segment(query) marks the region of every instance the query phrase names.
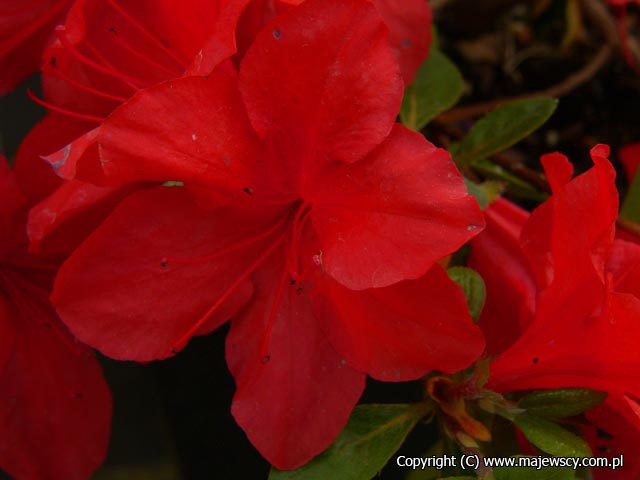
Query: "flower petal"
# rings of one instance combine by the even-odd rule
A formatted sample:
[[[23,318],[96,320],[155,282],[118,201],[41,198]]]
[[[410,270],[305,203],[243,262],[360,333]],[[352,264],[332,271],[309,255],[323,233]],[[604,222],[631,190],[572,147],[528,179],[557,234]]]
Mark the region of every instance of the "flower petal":
[[[308,289],[298,295],[300,286],[286,283],[271,328],[269,320],[277,289],[274,284],[281,276],[285,261],[281,255],[275,257],[255,275],[255,294],[248,308],[233,321],[227,340],[227,361],[237,385],[232,407],[232,413],[253,444],[270,463],[280,469],[293,469],[305,463],[329,446],[344,426],[364,387],[365,375],[350,368],[331,346],[320,329],[320,325],[314,317]]]
[[[40,64],[41,55],[53,27],[61,18],[70,4],[72,0],[3,0],[0,10],[0,70],[2,74],[0,78],[0,96],[8,93],[31,74],[37,71]]]
[[[243,248],[230,249],[260,231],[269,229],[271,217],[260,212],[265,218],[261,222],[239,210],[221,208],[209,210],[199,209],[183,187],[158,187],[133,194],[123,201],[107,219],[76,251],[62,267],[57,277],[52,299],[62,319],[78,338],[113,358],[146,361],[168,357],[182,348],[190,336],[209,332],[234,315],[251,298],[251,284],[244,280],[243,273],[264,250],[264,242],[257,241]]]
[[[65,182],[48,197],[30,209],[27,227],[31,252],[40,252],[44,249],[48,253],[55,253],[67,256],[92,232],[127,194],[131,192],[131,188],[98,187],[78,180],[70,180]]]
[[[399,381],[416,380],[432,370],[439,370],[451,373],[466,368],[481,355],[484,349],[483,337],[479,328],[473,324],[463,292],[448,276],[442,267],[436,265],[419,280],[402,282],[390,287],[360,291],[349,290],[328,277],[318,282],[320,291],[316,303],[316,315],[323,323],[323,327],[332,343],[351,366],[383,381]]]
[[[612,244],[618,210],[618,195],[615,184],[615,171],[604,155],[608,153],[601,145],[592,150],[594,165],[590,170],[567,183],[568,167],[562,157],[548,157],[544,165],[549,177],[559,179],[553,183],[555,190],[552,197],[533,212],[522,233],[523,248],[530,258],[536,276],[538,287],[543,289],[553,281],[575,286],[581,279],[589,276],[589,272],[595,270],[603,277],[607,254]]]
[[[366,0],[341,0],[329,2],[322,0],[307,0],[301,5],[278,16],[260,33],[242,61],[240,69],[240,84],[251,122],[260,136],[270,141],[281,160],[293,168],[305,168],[332,160],[354,162],[366,155],[388,135],[398,113],[403,91],[403,85],[398,66],[388,42],[388,32],[374,6]]]
[[[587,388],[615,395],[631,394],[640,398],[640,379],[637,374],[640,368],[640,354],[637,347],[637,339],[640,335],[640,299],[628,294],[610,294],[605,309],[595,316],[589,316],[588,311],[591,305],[600,303],[597,294],[584,291],[578,296],[574,295],[567,299],[551,291],[542,296],[538,308],[538,318],[546,318],[547,322],[539,322],[537,318],[523,337],[509,349],[492,362],[490,386],[501,391],[509,391],[548,388]],[[597,297],[595,301],[590,300],[589,295]],[[553,323],[554,328],[548,328],[549,322]],[[581,298],[577,303],[574,298]]]
[[[12,324],[16,333],[13,345],[3,338],[2,350],[8,349],[8,358],[4,365],[0,379],[0,427],[3,433],[0,437],[0,467],[15,478],[45,478],[55,480],[82,480],[88,478],[104,460],[109,439],[111,418],[111,400],[108,387],[103,378],[99,364],[89,349],[75,342],[60,323],[49,305],[38,303],[31,294],[20,298],[21,308],[14,307],[3,313],[0,309],[0,324],[3,331],[7,323]]]
[[[57,151],[82,134],[89,128],[86,123],[55,114],[49,114],[35,125],[20,145],[13,168],[19,185],[31,204],[38,202],[53,192],[62,182],[48,163],[42,158]]]
[[[519,243],[520,233],[529,216],[528,212],[504,199],[497,199],[485,212],[487,228],[471,242],[471,253],[468,265],[481,275],[485,283],[487,291],[486,302],[480,318],[480,324],[487,340],[487,354],[492,355],[500,353],[508,347],[519,337],[534,318],[536,295],[535,281],[528,260]]]
[[[216,72],[207,78],[190,77],[167,82],[142,91],[136,95],[126,104],[114,112],[101,128],[98,140],[105,173],[111,183],[122,183],[143,180],[166,181],[170,180],[185,181],[215,187],[243,196],[243,187],[257,188],[244,180],[258,176],[250,169],[260,163],[259,143],[247,119],[234,78],[225,72]]]
[[[312,221],[321,243],[323,263],[327,272],[346,287],[353,289],[380,288],[407,279],[415,279],[425,274],[437,260],[455,251],[482,230],[484,221],[476,200],[469,195],[460,174],[446,151],[436,148],[419,134],[397,125],[387,140],[366,159],[351,165],[341,165],[323,177],[313,193]]]
[[[418,69],[427,58],[431,44],[432,12],[426,0],[372,0],[381,15],[390,31],[390,40],[400,64],[402,75],[407,86],[412,82]]]

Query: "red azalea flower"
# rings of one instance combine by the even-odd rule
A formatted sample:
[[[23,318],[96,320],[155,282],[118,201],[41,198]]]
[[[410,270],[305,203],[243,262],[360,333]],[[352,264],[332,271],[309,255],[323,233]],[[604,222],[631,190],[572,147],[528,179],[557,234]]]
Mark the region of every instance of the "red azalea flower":
[[[553,154],[543,157],[543,163],[554,194],[528,218],[518,239],[517,230],[522,221],[514,222],[503,214],[501,204],[487,211],[489,227],[486,234],[493,239],[479,238],[474,244],[474,256],[493,254],[492,244],[509,245],[503,249],[495,249],[496,258],[505,258],[505,253],[518,258],[519,274],[531,273],[528,279],[511,284],[509,274],[496,275],[486,269],[502,267],[484,263],[476,258],[473,263],[487,280],[489,312],[511,311],[514,315],[506,317],[491,316],[486,320],[493,323],[491,333],[500,332],[498,326],[513,323],[514,317],[521,320],[517,328],[521,333],[515,342],[511,333],[501,344],[513,342],[510,347],[496,357],[491,364],[489,387],[504,392],[533,389],[588,388],[609,393],[606,406],[622,416],[639,432],[640,420],[635,399],[640,398],[640,384],[637,372],[640,367],[640,355],[636,343],[640,331],[640,246],[614,239],[618,202],[614,170],[607,159],[609,147],[599,146],[591,151],[595,166],[586,173],[572,180],[572,166],[563,155]],[[508,231],[491,228],[496,224],[506,223],[514,227],[506,240],[496,236]],[[637,455],[638,448],[637,443],[627,445],[626,455]],[[600,428],[611,434],[606,423],[600,423],[596,414],[592,418]],[[495,278],[502,283],[493,284]],[[535,293],[530,287],[535,283]],[[531,306],[534,298],[533,316]]]
[[[432,13],[427,0],[371,0],[376,7],[390,31],[390,41],[401,67],[401,72],[406,85],[410,84],[419,68],[426,59],[430,49],[432,37]],[[278,14],[293,6],[302,4],[304,0],[253,0],[243,15],[238,25],[238,40],[240,57],[244,54],[259,31]]]
[[[111,398],[99,365],[91,351],[74,340],[59,320],[49,301],[49,293],[55,266],[38,257],[27,254],[25,233],[26,201],[2,157],[0,163],[0,223],[2,234],[0,239],[0,429],[0,467],[15,478],[39,480],[44,478],[65,480],[88,478],[104,459],[109,438],[111,414]]]
[[[234,32],[237,19],[249,0],[229,0],[214,2],[207,0],[191,0],[178,4],[172,1],[82,0],[75,2],[64,25],[56,29],[56,40],[47,48],[43,70],[43,88],[48,102],[38,100],[53,111],[30,133],[18,155],[31,158],[21,163],[32,166],[46,155],[60,176],[70,180],[32,209],[29,224],[29,231],[33,252],[43,249],[68,254],[86,233],[86,229],[66,228],[69,222],[88,224],[91,216],[95,226],[113,206],[135,186],[124,189],[100,187],[101,172],[94,140],[100,127],[95,126],[140,88],[187,74],[206,74],[235,52]],[[49,238],[61,231],[66,235],[76,232],[76,239]]]
[[[19,83],[29,75],[37,71],[40,65],[42,52],[54,26],[64,15],[73,0],[4,0],[0,5],[0,70],[2,74],[0,78],[0,96],[8,93]]]
[[[52,111],[98,126],[48,158],[60,176],[99,182],[100,172],[95,141],[101,124],[110,113],[139,90],[166,80],[192,74],[207,74],[235,52],[235,31],[237,20],[250,0],[189,0],[178,3],[168,0],[77,0],[69,12],[65,24],[56,28],[55,35],[56,39],[45,51],[42,72],[46,102],[34,98]]]
[[[467,367],[483,349],[482,335],[470,320],[463,293],[434,262],[457,249],[484,227],[481,212],[448,154],[427,142],[421,135],[394,124],[403,92],[403,83],[380,16],[366,0],[311,0],[279,17],[259,35],[242,62],[239,77],[222,69],[204,78],[182,78],[144,90],[110,116],[100,130],[98,142],[106,178],[116,182],[176,180],[185,183],[180,187],[158,187],[129,196],[68,260],[58,276],[53,298],[59,312],[73,332],[111,357],[144,361],[165,358],[182,349],[192,336],[206,334],[232,317],[226,357],[237,384],[232,413],[256,446],[271,463],[286,470],[301,465],[328,446],[343,427],[362,390],[365,372],[378,379],[397,381],[419,378],[434,368],[450,372]]]

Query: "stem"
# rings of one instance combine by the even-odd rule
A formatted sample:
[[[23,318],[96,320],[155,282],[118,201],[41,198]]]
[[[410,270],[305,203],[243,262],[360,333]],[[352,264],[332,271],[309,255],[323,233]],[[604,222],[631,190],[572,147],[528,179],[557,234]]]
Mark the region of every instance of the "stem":
[[[580,86],[592,79],[609,61],[614,51],[619,45],[616,26],[606,7],[598,0],[582,0],[581,4],[586,15],[601,32],[605,38],[605,43],[585,66],[559,83],[546,89],[540,91],[478,103],[454,109],[444,113],[437,117],[437,121],[444,123],[454,122],[479,116],[487,113],[503,103],[515,100],[534,98],[543,96],[560,97],[567,95]]]

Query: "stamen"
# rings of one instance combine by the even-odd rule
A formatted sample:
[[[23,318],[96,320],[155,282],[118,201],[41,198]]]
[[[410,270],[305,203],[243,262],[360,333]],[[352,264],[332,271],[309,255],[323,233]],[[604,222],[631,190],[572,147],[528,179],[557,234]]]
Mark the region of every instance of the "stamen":
[[[188,68],[188,64],[186,63],[177,56],[157,38],[142,25],[130,15],[114,0],[107,0],[108,4],[119,13],[134,27],[148,39],[157,46],[181,67],[186,70]]]
[[[173,346],[171,350],[173,352],[177,351],[183,348],[189,340],[195,333],[209,318],[233,293],[248,277],[256,271],[281,244],[285,239],[287,235],[283,234],[249,267],[244,271],[207,311]]]
[[[301,238],[305,225],[310,217],[309,214],[311,210],[311,204],[304,202],[299,208],[294,219],[291,234],[290,249],[288,249],[287,261],[289,272],[294,280],[300,280],[301,276],[299,272],[299,259]]]
[[[207,255],[197,257],[181,258],[163,257],[161,263],[163,267],[167,267],[170,263],[185,264],[194,264],[207,262],[228,254],[236,250],[241,249],[252,244],[269,237],[274,233],[288,220],[288,216],[285,216],[277,222],[274,226],[259,234],[249,238],[240,241],[230,246]]]
[[[31,89],[27,89],[27,95],[31,100],[47,109],[70,117],[93,122],[100,123],[104,122],[107,118],[86,114],[84,114],[56,106],[39,98],[35,95]]]
[[[94,88],[84,84],[70,77],[64,73],[60,70],[55,68],[45,69],[44,73],[60,79],[82,90],[102,98],[115,101],[121,103],[126,102],[128,99],[124,97],[117,96]]]
[[[113,64],[108,61],[105,56],[101,54],[98,50],[87,38],[88,37],[83,37],[82,41],[85,46],[102,64],[104,66],[116,72],[118,71]],[[132,83],[123,79],[118,79],[124,84],[132,89],[134,93],[141,87]]]
[[[161,70],[165,73],[170,75],[172,78],[178,76],[182,75],[183,72],[178,70],[177,69],[173,70],[163,65],[137,50],[120,37],[115,29],[111,28],[109,31],[111,32],[115,41],[123,48],[141,60],[154,67]]]
[[[65,331],[63,326],[54,321],[41,321],[53,316],[53,307],[51,306],[48,293],[37,286],[26,280],[19,274],[10,275],[0,269],[0,282],[4,276],[5,281],[0,283],[9,291],[10,297],[17,309],[23,316],[27,320],[37,321],[41,325],[53,332],[64,345],[75,354],[78,355],[82,353],[82,347]],[[23,327],[32,328],[32,323],[27,321]]]
[[[284,267],[279,281],[277,287],[270,313],[268,318],[265,332],[263,337],[260,354],[260,357],[265,364],[270,359],[269,348],[274,324],[278,309],[282,300],[282,298],[287,281],[288,271],[287,266]]]
[[[64,32],[64,28],[57,27],[55,31],[57,36],[63,45],[75,59],[97,71],[109,76],[125,81],[126,83],[136,85],[136,88],[142,88],[145,82],[118,71],[112,67],[108,68],[102,65],[97,63],[83,54],[73,45],[68,40]]]

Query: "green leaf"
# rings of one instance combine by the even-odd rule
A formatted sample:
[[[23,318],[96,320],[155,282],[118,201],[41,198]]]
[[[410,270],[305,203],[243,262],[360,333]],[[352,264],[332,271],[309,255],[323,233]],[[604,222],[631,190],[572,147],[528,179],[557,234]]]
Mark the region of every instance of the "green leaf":
[[[503,183],[495,181],[487,181],[480,184],[475,183],[468,179],[464,178],[465,183],[470,194],[475,196],[482,210],[484,210],[499,197],[504,190],[504,186]]]
[[[493,179],[506,185],[508,192],[512,195],[522,199],[535,200],[533,201],[542,202],[548,198],[548,193],[538,191],[534,186],[509,172],[501,166],[494,163],[486,159],[478,159],[473,164],[473,168],[487,178]]]
[[[587,389],[561,389],[559,390],[549,390],[537,391],[529,394],[519,401],[518,406],[526,410],[528,414],[550,418],[563,418],[578,415],[589,409],[598,405],[606,399],[608,394]]]
[[[547,467],[538,469],[531,467],[497,467],[493,469],[494,480],[529,480],[533,479],[540,480],[573,480],[575,477],[575,473],[573,469],[569,467]]]
[[[294,471],[281,471],[272,469],[268,480],[369,480],[377,474],[400,447],[409,433],[420,419],[424,417],[430,408],[429,404],[421,403],[412,405],[403,404],[391,405],[363,405],[356,407],[346,427],[332,446],[309,463]]]
[[[590,457],[592,454],[589,446],[584,440],[553,422],[543,418],[524,413],[516,417],[515,422],[527,439],[533,444],[541,450],[555,456],[578,457]]]
[[[448,269],[449,277],[463,289],[472,318],[477,321],[481,313],[485,303],[486,297],[486,287],[482,278],[477,272],[470,268],[456,266]]]
[[[640,170],[639,170],[629,188],[620,212],[622,217],[632,222],[640,224]]]
[[[502,104],[476,123],[469,133],[463,140],[456,152],[455,160],[459,167],[465,166],[504,150],[512,146],[529,135],[547,121],[557,107],[557,100],[547,97],[539,97],[530,99],[518,100]]]
[[[401,109],[400,116],[403,124],[414,130],[420,130],[439,114],[455,105],[461,96],[464,88],[464,82],[461,74],[455,65],[443,54],[436,48],[432,48],[429,56],[418,71],[415,80],[406,90]]]

